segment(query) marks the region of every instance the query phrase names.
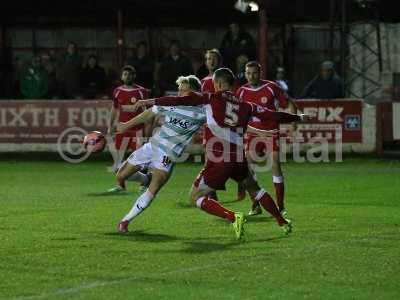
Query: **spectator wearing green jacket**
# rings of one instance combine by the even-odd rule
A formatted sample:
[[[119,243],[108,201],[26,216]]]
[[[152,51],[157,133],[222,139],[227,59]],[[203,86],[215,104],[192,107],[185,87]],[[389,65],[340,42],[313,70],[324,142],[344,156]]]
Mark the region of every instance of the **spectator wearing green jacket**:
[[[35,56],[32,60],[31,64],[21,73],[20,82],[20,91],[24,99],[43,99],[46,97],[48,90],[48,75],[45,69],[42,65],[40,56]]]

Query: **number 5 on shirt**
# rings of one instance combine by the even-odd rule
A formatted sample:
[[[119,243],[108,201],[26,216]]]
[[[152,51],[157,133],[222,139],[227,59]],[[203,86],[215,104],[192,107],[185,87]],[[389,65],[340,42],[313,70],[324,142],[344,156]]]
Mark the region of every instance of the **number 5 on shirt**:
[[[231,103],[232,102],[226,102],[226,106],[224,123],[230,126],[237,126],[237,124],[239,119],[238,117],[239,105]]]

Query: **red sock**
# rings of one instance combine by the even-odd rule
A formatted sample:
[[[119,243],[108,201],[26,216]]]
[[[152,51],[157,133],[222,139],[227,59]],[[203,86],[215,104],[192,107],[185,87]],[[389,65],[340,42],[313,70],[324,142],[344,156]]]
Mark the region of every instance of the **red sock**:
[[[283,211],[284,209],[284,183],[282,182],[280,183],[274,183],[275,191],[276,193],[277,205],[280,211]]]
[[[277,221],[280,226],[286,224],[287,222],[282,216],[277,207],[275,203],[271,197],[268,193],[262,190],[258,193],[256,199],[259,198],[258,200],[262,207],[268,211]]]
[[[217,216],[221,218],[227,219],[231,222],[233,223],[235,221],[235,217],[234,212],[231,211],[225,208],[216,201],[207,196],[198,199],[197,202],[198,207],[204,211],[210,214]]]

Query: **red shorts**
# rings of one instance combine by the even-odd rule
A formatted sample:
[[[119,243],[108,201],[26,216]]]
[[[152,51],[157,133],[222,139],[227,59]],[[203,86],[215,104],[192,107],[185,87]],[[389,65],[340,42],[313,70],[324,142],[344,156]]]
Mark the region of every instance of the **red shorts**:
[[[134,131],[128,131],[124,133],[117,133],[115,136],[115,146],[117,150],[120,150],[125,148],[125,150],[136,150],[141,145],[141,141],[140,141],[143,136],[143,132],[140,128],[140,130]]]
[[[279,142],[280,136],[276,136],[272,137],[262,138],[261,137],[249,134],[246,134],[245,139],[245,144],[246,153],[249,155],[256,155],[260,157],[263,157],[270,153],[275,152],[279,152],[280,150],[280,140]]]
[[[205,185],[215,190],[225,190],[225,184],[228,179],[232,179],[239,182],[247,178],[250,173],[246,159],[242,162],[214,162],[207,160],[205,165],[198,175],[193,185],[197,188],[201,187],[201,185]]]

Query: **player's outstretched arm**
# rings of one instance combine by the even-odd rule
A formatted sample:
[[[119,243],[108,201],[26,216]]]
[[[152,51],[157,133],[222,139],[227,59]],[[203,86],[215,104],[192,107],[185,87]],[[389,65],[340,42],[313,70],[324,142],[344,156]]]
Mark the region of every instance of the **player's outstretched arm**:
[[[289,113],[277,111],[273,111],[268,109],[262,108],[255,106],[253,106],[253,115],[258,118],[262,121],[273,120],[282,123],[299,122],[307,120],[307,115],[302,114],[300,115]]]
[[[137,126],[137,125],[145,123],[152,120],[152,119],[155,115],[155,113],[150,109],[148,109],[146,110],[137,116],[126,122],[121,122],[117,124],[117,131],[121,133],[125,132],[126,131],[130,128]]]
[[[114,133],[114,128],[115,120],[117,120],[119,115],[119,110],[115,109],[113,105],[112,107],[109,118],[108,123],[107,130],[107,134],[109,134],[109,135]]]
[[[155,104],[161,106],[196,106],[208,104],[210,101],[210,97],[207,95],[205,95],[197,93],[190,93],[189,95],[183,96],[169,96],[157,98],[155,100]]]
[[[141,108],[154,105],[161,106],[195,106],[207,104],[209,103],[209,97],[200,94],[194,93],[189,94],[191,95],[183,96],[168,96],[151,99],[141,100],[136,102],[132,107],[134,111],[136,111]]]
[[[146,99],[144,100],[140,100],[136,102],[135,103],[134,105],[130,105],[132,111],[136,111],[140,109],[146,109],[144,108],[149,107],[155,104],[155,99]]]
[[[253,134],[257,135],[261,137],[272,137],[277,136],[280,132],[280,130],[279,129],[267,130],[263,130],[255,128],[249,125],[247,127],[247,132]]]

